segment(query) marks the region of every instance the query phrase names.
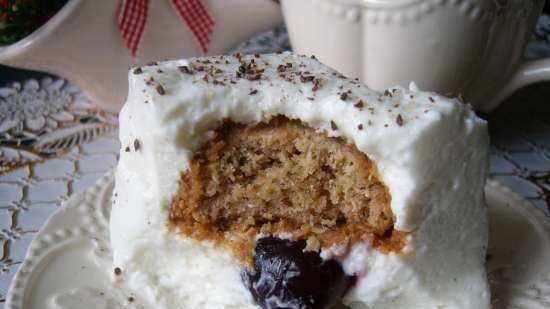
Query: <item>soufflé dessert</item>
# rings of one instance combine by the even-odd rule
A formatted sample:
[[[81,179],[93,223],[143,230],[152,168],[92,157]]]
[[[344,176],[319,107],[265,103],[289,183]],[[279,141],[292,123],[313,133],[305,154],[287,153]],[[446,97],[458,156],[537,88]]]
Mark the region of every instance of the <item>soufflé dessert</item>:
[[[488,309],[491,305],[485,265],[488,236],[487,212],[483,191],[488,165],[488,135],[486,122],[477,117],[468,104],[435,94],[397,87],[378,94],[357,81],[345,77],[313,58],[284,52],[280,54],[219,56],[162,62],[132,69],[129,74],[129,96],[120,116],[121,147],[110,226],[114,263],[126,282],[150,308],[197,309],[323,309],[342,303],[354,309]]]

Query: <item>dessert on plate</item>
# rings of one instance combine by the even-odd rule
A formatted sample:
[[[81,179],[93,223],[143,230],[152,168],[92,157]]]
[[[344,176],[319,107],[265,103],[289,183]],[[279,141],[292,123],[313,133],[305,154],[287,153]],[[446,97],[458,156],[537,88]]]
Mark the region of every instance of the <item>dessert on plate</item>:
[[[311,57],[284,53],[264,55],[234,55],[161,62],[133,69],[129,73],[129,95],[120,117],[120,153],[110,225],[114,262],[125,282],[152,308],[308,308],[321,309],[342,303],[354,308],[416,308],[489,309],[490,297],[485,269],[488,227],[483,191],[487,173],[488,137],[486,122],[477,117],[469,105],[435,94],[397,87],[378,94],[357,81],[345,77]]]

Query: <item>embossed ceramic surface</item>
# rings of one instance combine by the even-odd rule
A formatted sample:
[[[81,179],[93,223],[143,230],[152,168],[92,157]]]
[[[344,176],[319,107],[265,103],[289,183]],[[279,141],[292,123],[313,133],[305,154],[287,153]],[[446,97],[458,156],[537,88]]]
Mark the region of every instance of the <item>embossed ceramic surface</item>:
[[[124,288],[124,272],[116,276],[111,263],[111,255],[108,238],[108,223],[113,185],[113,174],[109,173],[94,186],[81,193],[73,196],[52,216],[30,245],[28,253],[15,278],[7,297],[6,309],[66,309],[89,308],[107,309],[130,308],[146,308],[146,305],[140,303],[139,291],[129,291]],[[494,295],[493,300],[496,309],[516,308],[521,309],[539,309],[550,303],[550,222],[538,211],[508,189],[495,182],[489,182],[486,188],[487,199],[490,209],[490,223],[491,237],[488,261],[489,275]]]
[[[461,93],[478,108],[487,111],[493,109],[504,98],[523,85],[544,79],[550,79],[550,60],[523,63],[521,58],[544,1],[539,0],[324,0],[282,0],[282,7],[293,48],[300,53],[314,54],[322,61],[341,71],[346,75],[360,78],[369,86],[380,91],[394,85],[408,86],[411,81],[416,81],[421,89],[456,95]]]

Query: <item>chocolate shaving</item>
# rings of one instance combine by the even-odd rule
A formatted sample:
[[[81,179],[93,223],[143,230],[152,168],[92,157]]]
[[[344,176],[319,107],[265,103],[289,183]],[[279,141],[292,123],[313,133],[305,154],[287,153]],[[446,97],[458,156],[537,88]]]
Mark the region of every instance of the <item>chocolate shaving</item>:
[[[117,277],[118,276],[122,274],[122,271],[119,267],[115,267],[114,269],[114,273]]]
[[[128,299],[128,302],[134,302],[135,298],[134,300],[134,297],[130,297],[132,296],[128,297],[127,301]]]
[[[189,74],[193,74],[193,73],[189,68],[188,66],[179,66],[178,68],[182,73]]]
[[[359,100],[355,105],[354,103],[354,107],[355,107],[360,109],[364,107],[364,104],[362,100]]]
[[[403,126],[403,124],[404,122],[402,117],[401,114],[398,114],[396,118],[396,122],[399,126]]]
[[[358,124],[357,128],[359,129],[357,130],[363,130],[363,124]]]
[[[434,98],[430,96],[429,99],[432,103],[435,103],[435,99]]]
[[[311,75],[308,76],[302,75],[300,76],[300,80],[302,83],[309,82],[313,81],[315,77]]]
[[[125,149],[125,152],[130,152],[130,147],[127,146]]]
[[[249,80],[252,81],[260,80],[262,76],[262,73],[258,73],[254,75],[248,77]]]
[[[137,74],[142,74],[143,72],[141,67],[138,67],[133,70],[133,74],[139,75]]]
[[[163,85],[158,84],[156,87],[156,91],[161,95],[164,95],[165,93],[165,89],[161,86]]]
[[[314,92],[318,90],[319,89],[321,84],[321,80],[317,78],[318,79],[314,79],[314,86],[312,87],[312,91],[314,91]]]
[[[384,97],[385,96],[393,97],[392,91],[391,93],[387,88],[384,93]]]
[[[258,93],[258,90],[256,89],[254,89],[250,91],[249,95],[254,95]]]
[[[333,122],[331,119],[330,124],[332,130],[337,130],[338,128],[334,121]]]
[[[340,99],[344,101],[348,98],[348,94],[349,93],[345,92],[340,95]]]
[[[136,151],[140,150],[141,146],[141,144],[139,140],[137,139],[135,139],[133,145],[134,143],[134,150]]]

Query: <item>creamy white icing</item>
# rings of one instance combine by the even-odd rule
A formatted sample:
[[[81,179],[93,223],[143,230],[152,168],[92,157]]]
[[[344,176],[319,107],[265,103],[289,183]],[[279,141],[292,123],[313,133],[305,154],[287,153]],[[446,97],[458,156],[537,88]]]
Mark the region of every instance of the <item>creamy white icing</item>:
[[[359,275],[358,283],[345,295],[344,302],[355,308],[454,308],[489,309],[489,295],[484,266],[487,238],[486,209],[483,198],[483,187],[487,172],[488,140],[486,123],[477,117],[467,104],[431,93],[396,88],[379,95],[356,81],[345,78],[312,58],[286,53],[280,55],[242,56],[247,64],[253,59],[259,69],[264,69],[260,76],[243,74],[237,79],[240,63],[236,57],[230,56],[164,62],[130,72],[128,100],[120,114],[120,139],[122,146],[116,177],[116,199],[111,216],[111,235],[115,264],[125,270],[129,285],[147,295],[154,308],[258,308],[248,291],[241,282],[239,266],[227,251],[170,233],[166,230],[167,212],[179,184],[180,175],[188,168],[190,157],[207,139],[224,118],[243,123],[256,123],[277,115],[300,120],[330,136],[341,136],[352,142],[374,161],[391,194],[391,208],[396,217],[395,228],[409,233],[409,243],[402,254],[384,254],[363,243],[356,244],[346,256],[340,256],[345,271]],[[182,66],[189,68],[192,74],[186,73]]]

